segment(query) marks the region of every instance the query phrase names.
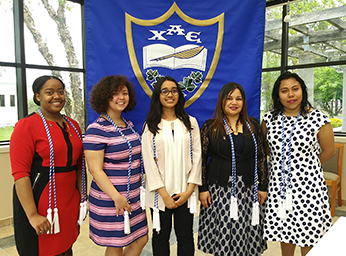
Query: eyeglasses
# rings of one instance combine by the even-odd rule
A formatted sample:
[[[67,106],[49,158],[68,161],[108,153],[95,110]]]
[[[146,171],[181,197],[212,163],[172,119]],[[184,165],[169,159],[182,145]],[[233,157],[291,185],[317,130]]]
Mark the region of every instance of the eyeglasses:
[[[178,89],[174,88],[171,90],[169,90],[165,88],[161,90],[160,91],[161,95],[166,96],[170,93],[172,93],[173,97],[174,96],[178,95],[179,92]]]

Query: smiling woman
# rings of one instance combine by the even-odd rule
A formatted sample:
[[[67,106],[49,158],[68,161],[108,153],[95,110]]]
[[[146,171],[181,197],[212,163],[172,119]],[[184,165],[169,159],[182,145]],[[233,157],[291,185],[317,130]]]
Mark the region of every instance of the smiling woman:
[[[296,244],[301,247],[301,255],[306,255],[309,251],[323,236],[331,226],[331,219],[328,200],[328,192],[323,175],[321,165],[327,161],[335,154],[334,135],[329,118],[318,109],[312,108],[308,100],[307,87],[303,79],[295,73],[287,72],[279,76],[274,85],[272,93],[273,109],[265,114],[261,125],[267,144],[267,150],[269,154],[269,175],[268,198],[264,226],[264,238],[270,241],[281,241],[282,256],[293,256]]]
[[[145,210],[142,209],[140,199],[140,188],[144,170],[141,161],[141,139],[131,121],[122,117],[122,113],[133,110],[136,104],[135,93],[133,86],[124,76],[117,75],[104,77],[94,86],[90,94],[90,105],[100,115],[97,120],[88,126],[84,140],[85,155],[90,172],[93,177],[91,185],[89,199],[90,221],[90,237],[96,244],[106,247],[106,255],[123,255],[123,246],[129,255],[139,256],[148,239],[147,234],[148,230]]]
[[[86,189],[82,184],[82,173],[86,174],[82,170],[82,137],[80,128],[77,122],[65,116],[60,113],[65,103],[64,89],[65,85],[59,78],[52,76],[41,76],[33,82],[34,102],[41,107],[38,111],[20,120],[16,125],[10,140],[10,153],[12,172],[15,182],[13,193],[14,215],[14,227],[17,249],[20,255],[28,256],[35,255],[72,255],[72,245],[76,240],[79,233],[78,221],[80,212],[79,207],[81,199],[81,188]],[[85,193],[82,199],[86,199]]]

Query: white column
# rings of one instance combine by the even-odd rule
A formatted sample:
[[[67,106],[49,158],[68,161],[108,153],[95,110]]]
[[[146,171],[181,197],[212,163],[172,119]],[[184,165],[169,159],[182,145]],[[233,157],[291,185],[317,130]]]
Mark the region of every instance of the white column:
[[[315,107],[316,107],[314,103],[314,68],[307,68],[303,69],[299,69],[299,75],[304,81],[307,87],[308,99],[308,100],[314,108]],[[313,55],[310,53],[300,53],[299,56],[299,64],[304,64],[313,63]]]
[[[342,131],[345,132],[346,132],[346,68],[344,68],[343,71],[343,96],[342,100],[343,98],[342,109]]]

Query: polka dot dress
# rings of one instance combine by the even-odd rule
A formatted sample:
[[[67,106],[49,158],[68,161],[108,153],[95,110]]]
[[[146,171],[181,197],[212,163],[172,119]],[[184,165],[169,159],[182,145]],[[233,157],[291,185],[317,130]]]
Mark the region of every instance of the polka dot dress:
[[[209,188],[212,203],[208,209],[203,206],[201,208],[199,219],[198,249],[204,252],[217,256],[260,256],[267,247],[266,242],[262,239],[263,233],[262,225],[251,226],[252,208],[253,186],[247,188],[242,180],[242,176],[237,176],[237,190],[238,212],[238,221],[230,219],[230,211],[231,187],[224,188],[214,184],[210,185]],[[262,222],[262,215],[260,222]]]
[[[268,165],[269,169],[269,179],[268,196],[266,204],[264,227],[264,239],[271,241],[278,241],[295,244],[303,247],[315,245],[331,226],[331,219],[328,199],[328,195],[319,158],[320,148],[317,135],[321,127],[331,121],[318,109],[314,109],[304,116],[300,116],[292,134],[291,167],[292,201],[293,207],[293,211],[286,211],[286,219],[282,219],[278,217],[278,210],[280,195],[282,140],[282,125],[281,114],[272,119],[272,112],[266,113],[263,119],[265,121],[267,129],[267,137],[270,153],[270,157]],[[287,158],[289,135],[296,120],[296,117],[284,117],[285,139],[285,150],[286,154],[285,165],[288,165]],[[286,170],[285,177],[289,176]],[[285,190],[285,185],[281,187]]]

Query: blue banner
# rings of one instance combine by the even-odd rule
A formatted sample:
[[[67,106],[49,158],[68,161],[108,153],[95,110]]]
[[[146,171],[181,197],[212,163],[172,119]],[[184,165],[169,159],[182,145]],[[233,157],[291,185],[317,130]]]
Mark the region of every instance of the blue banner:
[[[131,119],[139,131],[142,126],[149,108],[151,92],[160,76],[171,76],[178,81],[186,97],[186,111],[191,115],[196,117],[201,126],[206,119],[211,118],[215,107],[219,91],[223,85],[229,82],[237,82],[243,86],[246,93],[249,115],[259,119],[260,111],[261,75],[265,20],[265,0],[221,0],[217,1],[203,0],[179,0],[175,1],[163,0],[101,0],[85,0],[86,58],[86,89],[87,101],[92,88],[103,76],[120,74],[127,76],[129,80],[135,87],[137,95],[137,106],[133,111],[126,113],[125,117]],[[98,116],[87,103],[87,124],[93,122]]]

